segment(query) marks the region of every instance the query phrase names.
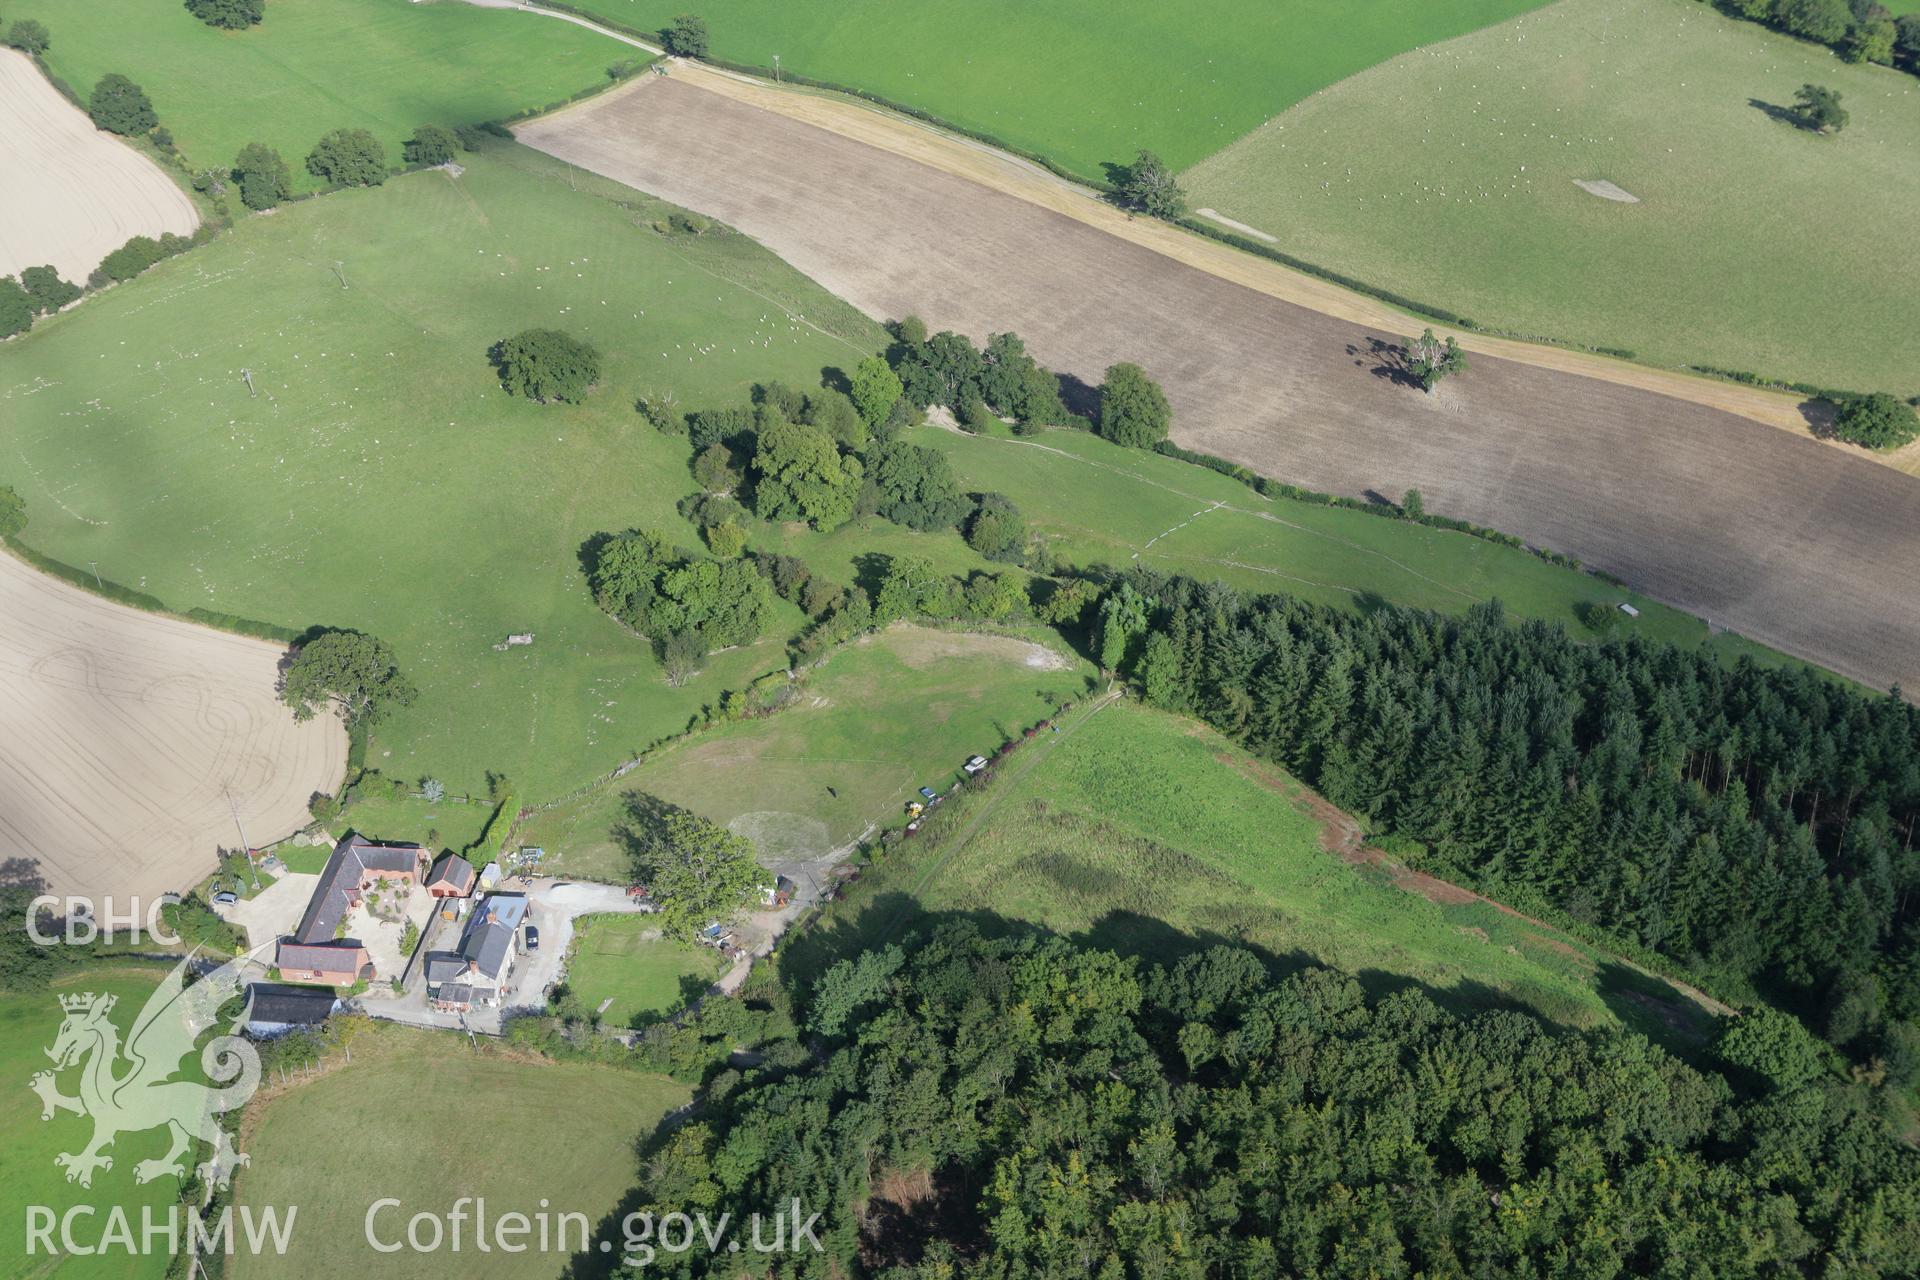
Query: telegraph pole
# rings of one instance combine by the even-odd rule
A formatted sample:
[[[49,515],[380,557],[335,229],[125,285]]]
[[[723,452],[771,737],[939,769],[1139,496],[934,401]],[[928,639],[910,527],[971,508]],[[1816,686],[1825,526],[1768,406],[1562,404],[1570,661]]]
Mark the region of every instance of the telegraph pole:
[[[248,862],[254,888],[256,892],[261,888],[253,855],[252,847],[247,837],[229,788],[223,788],[223,792],[228,800],[230,811],[242,840],[242,847]]]

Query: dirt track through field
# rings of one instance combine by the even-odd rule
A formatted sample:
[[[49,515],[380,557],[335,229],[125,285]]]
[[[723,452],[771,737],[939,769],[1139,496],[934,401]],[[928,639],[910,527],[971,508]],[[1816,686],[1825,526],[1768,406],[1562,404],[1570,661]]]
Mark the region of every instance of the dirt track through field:
[[[39,573],[10,555],[0,554],[0,865],[31,858],[52,892],[126,901],[189,888],[216,867],[216,849],[240,845],[230,801],[255,844],[283,837],[307,821],[312,793],[336,789],[345,771],[346,734],[332,715],[297,724],[275,696],[277,664],[285,648],[121,606]]]
[[[1176,411],[1175,439],[1309,488],[1395,498],[1417,486],[1429,509],[1503,529],[1615,573],[1647,592],[1733,630],[1877,686],[1920,688],[1920,484],[1888,467],[1706,405],[1546,366],[1478,355],[1471,372],[1428,397],[1386,376],[1372,345],[1401,340],[1401,332],[1294,305],[1065,215],[871,145],[682,81],[677,70],[519,128],[519,137],[549,153],[731,223],[876,318],[918,313],[935,329],[1019,332],[1042,362],[1092,385],[1115,360],[1137,360],[1165,384]]]
[[[24,54],[0,48],[0,275],[12,275],[27,267],[52,263],[67,280],[81,285],[105,255],[135,235],[190,234],[199,221],[192,201],[157,165],[122,141],[96,129],[86,115],[66,101]]]

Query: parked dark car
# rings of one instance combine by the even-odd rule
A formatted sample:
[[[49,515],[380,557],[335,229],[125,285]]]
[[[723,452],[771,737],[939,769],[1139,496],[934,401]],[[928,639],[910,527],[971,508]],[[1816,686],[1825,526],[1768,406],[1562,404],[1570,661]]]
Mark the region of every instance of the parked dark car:
[[[524,928],[525,950],[530,953],[537,951],[539,946],[539,930],[534,926],[529,924]]]

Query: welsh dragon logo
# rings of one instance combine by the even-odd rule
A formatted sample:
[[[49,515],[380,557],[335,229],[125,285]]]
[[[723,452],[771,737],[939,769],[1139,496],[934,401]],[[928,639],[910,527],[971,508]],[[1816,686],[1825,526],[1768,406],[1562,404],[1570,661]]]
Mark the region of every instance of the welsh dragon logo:
[[[188,971],[199,951],[181,960],[145,1003],[123,1043],[110,1016],[117,998],[90,992],[59,997],[64,1017],[48,1056],[55,1066],[34,1074],[28,1084],[43,1100],[42,1121],[50,1120],[57,1111],[69,1111],[94,1120],[93,1138],[82,1151],[55,1156],[68,1181],[90,1188],[95,1170],[112,1170],[114,1160],[103,1152],[120,1135],[165,1127],[171,1133],[171,1148],[161,1157],[137,1163],[134,1180],[143,1184],[165,1175],[185,1178],[186,1158],[195,1139],[212,1147],[210,1157],[196,1168],[209,1186],[227,1186],[236,1167],[248,1163],[219,1123],[220,1114],[242,1106],[259,1086],[260,1066],[256,1047],[236,1034],[238,1021],[201,1050],[201,1067],[215,1086],[176,1077],[202,1034],[217,1022],[219,1009],[238,994],[249,955],[230,960],[188,985]],[[76,1065],[80,1068],[78,1097],[60,1094],[55,1076]]]

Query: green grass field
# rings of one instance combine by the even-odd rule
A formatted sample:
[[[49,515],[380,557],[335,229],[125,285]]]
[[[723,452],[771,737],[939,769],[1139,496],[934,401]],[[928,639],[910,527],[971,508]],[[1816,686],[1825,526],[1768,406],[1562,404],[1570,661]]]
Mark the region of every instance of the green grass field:
[[[954,826],[903,845],[876,866],[821,923],[818,943],[828,948],[895,935],[921,914],[974,913],[1037,925],[1156,961],[1221,941],[1265,948],[1284,962],[1325,964],[1355,973],[1380,990],[1413,980],[1471,1004],[1515,1000],[1562,1024],[1587,1025],[1625,1019],[1665,1034],[1690,1035],[1704,1014],[1662,983],[1609,962],[1586,946],[1453,890],[1448,903],[1396,885],[1380,868],[1355,865],[1329,851],[1322,819],[1302,785],[1195,722],[1122,701],[1070,717],[1060,735],[1041,738],[1012,759],[992,788],[942,819]]]
[[[1138,149],[1149,147],[1178,168],[1196,162],[1295,102],[1394,54],[1483,27],[1536,7],[1537,0],[1462,0],[1444,5],[1386,0],[1360,7],[1324,0],[1255,4],[1242,0],[1199,0],[1174,6],[1145,0],[985,0],[909,7],[875,0],[770,5],[754,0],[710,0],[694,9],[709,22],[714,55],[769,68],[777,54],[784,69],[881,95],[1042,155],[1085,177],[1102,178],[1104,163],[1129,163]],[[678,0],[575,0],[576,6],[638,29],[653,30],[688,8]]]
[[[647,649],[594,609],[578,564],[581,544],[598,533],[651,524],[695,544],[673,503],[693,489],[684,440],[657,434],[631,408],[636,397],[672,391],[687,408],[745,401],[752,382],[773,378],[812,386],[825,366],[844,368],[882,342],[879,329],[740,235],[664,236],[650,229],[666,207],[516,146],[471,155],[461,178],[433,171],[293,205],[42,323],[12,347],[0,380],[0,478],[28,500],[30,546],[186,609],[196,606],[299,629],[318,624],[362,628],[391,642],[422,697],[382,726],[368,763],[408,783],[432,774],[456,793],[481,792],[486,770],[505,771],[530,803],[561,795],[684,727],[703,705],[784,663],[783,642],[802,622],[785,604],[761,644],[716,656],[702,679],[669,689]],[[1061,560],[1123,564],[1136,555],[1160,567],[1364,607],[1372,598],[1457,611],[1496,594],[1517,614],[1573,624],[1575,606],[1625,594],[1506,547],[1355,513],[1264,499],[1229,479],[1190,465],[1058,431],[1036,444],[925,429],[914,438],[949,452],[966,487],[1012,494]],[[534,322],[563,325],[607,353],[604,385],[581,407],[540,407],[502,394],[483,354],[494,340]],[[756,525],[754,544],[799,554],[828,575],[851,582],[862,555],[919,551],[956,573],[982,565],[956,534],[923,535],[881,522],[822,535]],[[457,824],[414,811],[349,817],[373,836],[420,839],[435,825],[454,843]],[[1645,610],[1635,627],[1686,644],[1706,639],[1702,623],[1628,595]],[[501,653],[492,646],[524,630],[537,642]],[[1746,647],[1724,635],[1712,642],[1729,654]]]
[[[1880,67],[1846,65],[1825,50],[1722,15],[1694,0],[1562,0],[1559,4],[1450,43],[1409,53],[1305,101],[1184,175],[1194,202],[1273,233],[1287,252],[1506,331],[1631,350],[1650,363],[1709,365],[1851,389],[1920,393],[1920,259],[1904,248],[1920,186],[1920,89],[1912,77]],[[1806,81],[1840,91],[1852,121],[1840,135],[1820,138],[1773,117]],[[1641,200],[1626,204],[1589,195],[1574,180],[1609,180]]]
[[[400,144],[419,124],[472,124],[547,105],[606,80],[607,68],[627,55],[645,56],[571,24],[452,2],[417,4],[404,0],[273,0],[263,24],[242,33],[215,30],[167,0],[88,0],[84,5],[27,0],[9,7],[8,18],[39,17],[52,32],[47,64],[83,97],[106,72],[125,73],[147,90],[159,117],[195,168],[229,164],[242,146],[257,140],[279,149],[294,171],[297,190],[318,185],[304,170],[303,159],[321,135],[335,128],[366,127],[386,145],[390,164],[401,163]]]
[[[554,874],[620,882],[628,877],[629,856],[619,835],[632,792],[655,795],[749,836],[769,862],[816,858],[861,836],[872,824],[896,821],[921,785],[946,790],[969,755],[989,752],[1085,690],[1093,670],[1081,660],[1019,640],[902,626],[844,647],[811,674],[796,705],[775,715],[718,728],[659,754],[614,786],[533,817],[521,827],[520,841],[546,847]]]
[[[1179,460],[1115,446],[1086,434],[1051,432],[1037,442],[927,430],[916,439],[947,452],[966,487],[1012,495],[1052,553],[1076,564],[1140,562],[1170,573],[1222,580],[1249,592],[1280,591],[1330,605],[1366,608],[1379,601],[1458,614],[1480,601],[1498,598],[1515,615],[1562,624],[1577,635],[1585,633],[1576,611],[1581,604],[1630,602],[1642,611],[1639,619],[1618,621],[1650,637],[1690,647],[1705,643],[1729,661],[1744,654],[1769,665],[1789,659],[1727,632],[1712,634],[1700,619],[1575,571],[1559,568],[1526,551],[1466,535],[1348,510],[1261,496],[1235,480]],[[837,545],[827,539],[813,555],[822,556]]]
[[[715,949],[659,938],[657,927],[646,916],[608,916],[581,919],[566,983],[587,1010],[598,1013],[605,1027],[640,1026],[670,1013],[702,994],[726,967]]]
[[[166,1274],[167,1256],[133,1256],[118,1250],[95,1257],[27,1255],[24,1230],[29,1206],[45,1206],[60,1216],[76,1205],[95,1206],[92,1222],[76,1218],[75,1235],[82,1242],[98,1241],[111,1207],[120,1206],[138,1231],[143,1206],[159,1214],[178,1199],[179,1183],[164,1178],[139,1186],[132,1175],[137,1162],[163,1155],[169,1144],[164,1130],[122,1135],[112,1144],[113,1169],[96,1172],[91,1189],[68,1183],[53,1157],[82,1150],[92,1137],[92,1121],[63,1111],[43,1122],[40,1099],[26,1087],[32,1074],[51,1066],[43,1051],[53,1044],[63,1018],[59,997],[84,992],[111,994],[118,1001],[111,1018],[125,1034],[166,969],[118,962],[101,962],[65,974],[45,991],[0,995],[0,1071],[8,1082],[0,1112],[0,1221],[7,1223],[8,1247],[0,1252],[0,1275],[48,1280],[146,1280]],[[71,1068],[58,1075],[61,1093],[75,1095],[80,1071]]]
[[[662,208],[630,191],[576,176],[532,151],[505,146],[470,158],[464,177],[428,172],[287,207],[42,324],[10,348],[0,382],[0,482],[16,485],[30,506],[29,544],[183,608],[200,605],[295,628],[318,624],[358,627],[391,641],[422,697],[382,726],[368,763],[406,780],[432,773],[455,792],[482,792],[485,770],[505,770],[529,800],[559,794],[684,726],[702,704],[784,662],[781,643],[800,618],[787,608],[764,644],[717,656],[701,680],[670,690],[646,648],[593,607],[578,555],[591,535],[647,523],[697,542],[673,504],[692,488],[685,441],[659,435],[632,408],[636,396],[673,389],[688,405],[744,402],[753,381],[773,377],[811,386],[825,365],[849,366],[881,341],[877,329],[742,236],[664,237],[646,228]],[[603,386],[581,407],[541,406],[503,394],[485,358],[490,343],[532,323],[565,326],[605,352]],[[536,634],[534,645],[497,653],[492,646],[520,630]],[[251,369],[259,395],[250,399],[241,369]]]
[[[381,1276],[545,1277],[561,1271],[569,1252],[533,1249],[517,1254],[475,1249],[470,1219],[461,1251],[376,1253],[365,1241],[365,1222],[372,1202],[390,1196],[404,1203],[374,1219],[382,1240],[403,1239],[408,1218],[421,1211],[445,1216],[460,1197],[485,1197],[487,1215],[581,1212],[592,1229],[614,1208],[636,1174],[635,1141],[687,1098],[690,1090],[661,1076],[596,1065],[519,1059],[473,1048],[458,1035],[390,1027],[354,1045],[355,1062],[256,1105],[247,1149],[254,1161],[235,1182],[237,1204],[300,1206],[286,1255],[238,1256],[227,1273],[242,1280],[338,1273]]]

